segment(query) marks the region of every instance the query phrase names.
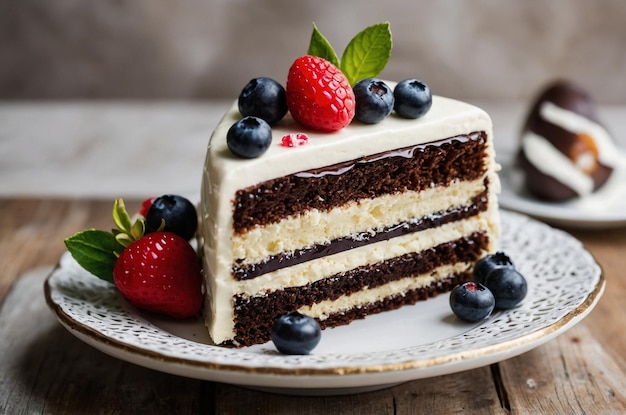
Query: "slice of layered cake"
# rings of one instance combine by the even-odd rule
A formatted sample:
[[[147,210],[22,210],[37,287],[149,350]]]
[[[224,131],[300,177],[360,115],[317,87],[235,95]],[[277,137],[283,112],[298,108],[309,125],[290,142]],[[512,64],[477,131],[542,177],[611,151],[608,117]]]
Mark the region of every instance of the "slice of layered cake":
[[[289,70],[286,87],[269,78],[253,78],[214,131],[208,147],[202,183],[200,241],[204,264],[205,294],[204,315],[211,337],[216,344],[245,346],[273,340],[271,327],[288,314],[296,312],[317,320],[322,328],[343,325],[372,314],[394,309],[449,291],[457,284],[471,279],[475,261],[495,250],[499,231],[497,196],[499,186],[492,142],[492,125],[487,113],[467,103],[432,95],[427,85],[413,78],[394,84],[375,78],[389,58],[392,43],[388,22],[367,27],[350,41],[340,60],[315,26],[308,54],[296,59]]]
[[[405,119],[393,114],[374,126],[357,122],[332,133],[320,133],[305,129],[288,115],[272,128],[273,141],[264,155],[250,160],[232,155],[227,145],[227,131],[241,116],[235,104],[215,129],[208,149],[203,179],[201,211],[206,292],[205,315],[210,334],[216,344],[248,345],[269,341],[271,326],[281,315],[296,310],[319,320],[322,327],[345,324],[369,314],[390,310],[448,291],[459,282],[471,279],[473,264],[486,253],[494,251],[498,233],[498,208],[495,196],[500,187],[495,168],[490,117],[478,107],[434,95],[429,113],[417,120]],[[308,144],[293,148],[281,144],[281,137],[303,132],[308,136]]]
[[[319,342],[320,328],[333,327],[430,298],[472,279],[476,262],[496,250],[500,221],[496,196],[499,190],[489,116],[476,106],[431,94],[427,85],[411,77],[395,84],[375,78],[390,55],[391,39],[388,22],[369,27],[353,38],[340,60],[315,29],[310,50],[327,53],[339,66],[319,55],[305,55],[293,61],[285,88],[270,78],[253,78],[221,121],[209,141],[202,181],[198,241],[203,267],[189,241],[198,227],[196,206],[181,196],[169,195],[148,199],[133,222],[121,199],[115,201],[112,216],[117,228],[109,232],[90,228],[65,239],[66,246],[79,265],[101,279],[114,283],[124,298],[138,308],[178,318],[194,317],[201,308],[212,339],[217,345],[245,346],[272,341],[281,353],[308,354]],[[514,299],[507,291],[508,306],[514,306],[527,294],[521,274]]]

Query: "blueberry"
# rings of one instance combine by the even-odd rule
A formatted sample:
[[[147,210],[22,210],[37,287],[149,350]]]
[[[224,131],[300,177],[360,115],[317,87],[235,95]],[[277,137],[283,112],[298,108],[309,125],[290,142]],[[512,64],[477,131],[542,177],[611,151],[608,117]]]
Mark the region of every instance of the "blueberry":
[[[296,312],[292,312],[282,316],[276,321],[271,330],[271,337],[277,349],[282,353],[294,355],[303,355],[308,354],[317,346],[321,339],[321,330],[317,321],[311,317]]]
[[[493,254],[487,255],[480,259],[476,264],[473,270],[474,281],[484,284],[487,276],[491,271],[497,268],[507,267],[514,268],[514,265],[508,255],[501,251],[499,251]]]
[[[166,221],[164,231],[172,232],[180,236],[186,240],[190,240],[195,234],[198,222],[195,206],[187,199],[181,196],[168,194],[155,198],[147,213],[145,219],[145,233],[149,233],[157,231],[161,225],[162,220]]]
[[[247,116],[234,123],[227,132],[227,144],[230,150],[236,155],[245,158],[253,158],[258,157],[264,153],[270,146],[272,139],[272,131],[270,125],[262,119],[257,117]]]
[[[288,110],[285,90],[283,86],[273,79],[264,77],[261,77],[250,80],[241,93],[238,100],[238,107],[242,116],[254,116],[265,120],[268,124],[272,125],[279,121],[284,117]]]
[[[424,83],[415,79],[407,79],[398,83],[394,90],[395,103],[394,108],[397,114],[404,118],[409,118],[413,119],[418,118],[426,114],[429,110],[432,104],[432,95],[429,87]]]
[[[509,309],[517,306],[525,297],[527,293],[527,283],[524,277],[515,269],[511,267],[504,267],[495,269],[488,274],[485,283],[486,287],[492,292],[495,298],[496,308],[503,309]]]
[[[394,98],[392,90],[382,80],[374,78],[367,78],[360,81],[354,86],[353,91],[355,95],[356,106],[355,111],[355,118],[363,123],[373,124],[377,123],[389,116],[393,109],[394,105]]]
[[[449,303],[452,310],[456,316],[465,321],[474,322],[480,321],[490,315],[494,308],[495,304],[494,296],[491,291],[481,284],[474,282],[465,282],[454,287],[450,294]]]

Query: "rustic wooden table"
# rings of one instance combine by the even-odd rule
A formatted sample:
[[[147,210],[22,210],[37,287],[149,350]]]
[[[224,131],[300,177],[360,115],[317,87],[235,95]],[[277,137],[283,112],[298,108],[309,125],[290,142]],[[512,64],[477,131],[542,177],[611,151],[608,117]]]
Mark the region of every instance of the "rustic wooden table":
[[[559,337],[522,355],[493,365],[456,374],[409,382],[395,387],[374,392],[332,397],[285,396],[255,391],[230,385],[185,378],[158,372],[115,359],[83,343],[64,329],[46,306],[42,288],[44,280],[64,250],[62,238],[86,227],[108,228],[111,202],[85,199],[1,198],[0,203],[0,344],[0,414],[85,414],[138,413],[277,414],[281,413],[386,414],[424,413],[505,414],[624,414],[626,408],[626,228],[601,231],[570,231],[580,239],[601,265],[607,279],[607,288],[598,305],[585,320]],[[139,201],[130,201],[127,205],[138,207]]]

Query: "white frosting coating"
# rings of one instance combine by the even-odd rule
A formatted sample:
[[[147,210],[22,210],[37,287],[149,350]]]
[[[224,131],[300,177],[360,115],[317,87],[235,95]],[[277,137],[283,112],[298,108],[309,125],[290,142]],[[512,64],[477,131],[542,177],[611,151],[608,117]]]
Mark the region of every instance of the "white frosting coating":
[[[434,95],[432,108],[425,116],[417,120],[409,120],[393,115],[378,124],[370,125],[354,122],[348,127],[331,134],[315,132],[303,128],[288,115],[273,128],[273,141],[268,151],[257,159],[242,159],[232,154],[226,145],[226,134],[231,125],[241,117],[235,102],[214,131],[209,143],[203,175],[201,208],[204,264],[207,298],[205,311],[208,328],[214,341],[220,343],[234,337],[233,314],[233,297],[243,287],[231,277],[231,270],[234,259],[232,248],[233,229],[232,214],[232,201],[237,190],[271,179],[290,174],[352,160],[365,156],[478,131],[485,131],[488,136],[488,166],[491,196],[499,191],[499,181],[495,173],[493,155],[491,119],[483,110],[469,104]],[[305,132],[309,138],[307,145],[294,148],[280,146],[283,135]],[[490,202],[490,213],[495,220],[489,220],[491,227],[497,220],[497,204],[493,198]],[[263,281],[263,276],[256,280],[253,285]],[[375,251],[375,247],[370,246],[364,249]],[[497,234],[497,229],[489,229]]]

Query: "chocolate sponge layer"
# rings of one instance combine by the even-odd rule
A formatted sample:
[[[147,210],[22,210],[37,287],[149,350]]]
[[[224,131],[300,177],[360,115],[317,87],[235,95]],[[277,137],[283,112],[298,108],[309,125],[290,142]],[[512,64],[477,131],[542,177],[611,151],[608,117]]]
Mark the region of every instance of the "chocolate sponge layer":
[[[316,170],[306,171],[263,182],[257,185],[238,191],[233,202],[234,207],[233,222],[234,232],[242,234],[253,227],[275,223],[286,217],[313,208],[326,211],[351,201],[382,196],[410,190],[419,191],[435,186],[444,186],[454,180],[474,180],[483,176],[486,171],[485,152],[487,137],[485,132],[475,132],[470,134],[458,136],[369,156]]]

